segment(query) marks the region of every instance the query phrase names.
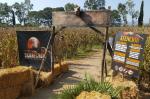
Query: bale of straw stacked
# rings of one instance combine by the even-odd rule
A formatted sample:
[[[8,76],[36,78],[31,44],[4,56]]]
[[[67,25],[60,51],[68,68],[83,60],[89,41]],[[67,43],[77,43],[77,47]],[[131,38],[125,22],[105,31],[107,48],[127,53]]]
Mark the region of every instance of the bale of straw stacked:
[[[47,86],[52,83],[53,79],[52,72],[41,72],[40,75],[40,79],[43,83],[44,86]]]
[[[29,90],[28,88],[28,93],[32,94],[31,93],[31,90],[33,93],[34,89],[33,84],[33,80],[31,68],[20,66],[17,67],[5,69],[1,69],[0,72],[0,99],[14,99],[18,98],[21,94],[21,92],[23,96],[27,91],[24,90],[25,87],[25,90],[28,86]],[[29,83],[31,84],[26,87],[26,84],[30,84]]]
[[[69,64],[66,62],[62,62],[61,65],[61,72],[63,72],[63,73],[69,70]]]
[[[37,83],[37,88],[41,87],[45,87],[51,84],[53,80],[53,77],[52,72],[45,72],[41,71],[39,76],[38,85]],[[34,70],[33,69],[34,76],[34,80],[35,82],[38,75],[38,71]]]
[[[54,72],[53,76],[55,77],[61,74],[61,65],[59,64],[54,64]]]

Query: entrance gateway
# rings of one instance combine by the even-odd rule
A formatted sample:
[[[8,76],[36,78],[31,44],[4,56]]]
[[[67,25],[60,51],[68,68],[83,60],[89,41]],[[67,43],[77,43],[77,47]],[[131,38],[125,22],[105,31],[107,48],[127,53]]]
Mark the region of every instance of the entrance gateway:
[[[80,9],[76,10],[78,11],[70,12],[53,12],[52,15],[52,19],[53,29],[51,33],[47,31],[17,31],[18,43],[19,47],[19,60],[21,65],[30,66],[32,66],[38,69],[39,69],[39,73],[40,75],[40,71],[44,69],[44,70],[48,71],[52,71],[53,74],[54,67],[54,63],[53,52],[52,48],[55,36],[58,33],[65,28],[70,27],[88,27],[105,37],[105,41],[104,45],[102,62],[101,67],[101,81],[105,80],[104,79],[104,74],[105,72],[107,76],[106,52],[107,48],[108,47],[110,51],[112,51],[111,47],[108,44],[108,32],[111,21],[111,11],[106,9],[95,11],[80,11]],[[106,29],[104,33],[97,29],[96,27],[103,27]],[[57,33],[54,29],[58,27],[60,27],[60,29]],[[46,36],[46,40],[41,38],[45,38]]]
[[[111,11],[109,10],[103,9],[105,10],[88,11],[80,11],[80,9],[76,10],[78,11],[72,12],[54,12],[52,13],[52,17],[53,29],[55,33],[55,27],[61,27],[62,29],[68,27],[88,27],[95,31],[95,32],[99,33],[103,36],[105,36],[105,41],[104,45],[103,54],[102,62],[100,70],[101,70],[101,81],[104,81],[104,74],[105,72],[107,76],[107,71],[106,56],[107,46],[109,49],[109,51],[112,51],[108,44],[108,33],[109,27],[111,24]],[[106,29],[105,33],[102,32],[95,27],[104,27]]]

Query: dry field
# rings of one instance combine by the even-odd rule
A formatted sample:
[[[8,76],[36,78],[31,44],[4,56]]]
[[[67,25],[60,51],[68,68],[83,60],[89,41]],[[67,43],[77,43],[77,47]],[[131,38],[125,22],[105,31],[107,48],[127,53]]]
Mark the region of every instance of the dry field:
[[[77,55],[79,49],[86,50],[90,50],[94,45],[98,45],[102,44],[103,40],[104,37],[99,34],[95,33],[96,32],[88,28],[67,28],[60,32],[56,37],[54,46],[55,50],[55,55],[58,58],[64,59],[65,58],[70,58],[76,55]],[[50,29],[32,28],[28,27],[24,28],[23,27],[21,28],[0,28],[0,67],[4,68],[11,67],[17,65],[18,65],[18,54],[17,45],[16,30],[37,30],[35,31],[42,30],[50,30]],[[126,31],[131,31],[141,33],[145,33],[149,34],[150,32],[150,27],[144,27],[140,28],[136,27],[111,27],[109,30],[109,34],[111,35],[117,32]],[[150,61],[150,57],[146,57],[149,56],[150,56],[150,44],[148,39],[146,46],[146,50],[145,51],[146,53],[144,65],[147,71],[149,69]],[[103,28],[97,28],[101,31],[103,32],[106,30]],[[63,40],[62,38],[63,36]]]

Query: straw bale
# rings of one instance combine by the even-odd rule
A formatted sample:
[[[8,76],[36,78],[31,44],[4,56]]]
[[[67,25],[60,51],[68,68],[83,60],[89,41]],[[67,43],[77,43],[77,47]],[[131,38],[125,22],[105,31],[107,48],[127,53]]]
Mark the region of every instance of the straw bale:
[[[0,89],[0,99],[17,99],[18,98],[20,94],[21,86],[14,86],[16,87],[12,87],[8,88],[10,87],[4,89]]]
[[[69,69],[69,64],[66,62],[62,62],[61,65],[61,71],[64,72],[68,71]]]
[[[90,92],[82,91],[84,92],[81,92],[79,96],[76,97],[76,99],[111,99],[111,96],[110,96],[106,94],[102,94],[98,92],[94,91]]]
[[[31,96],[32,92],[30,91],[28,91],[32,89],[33,92],[34,87],[33,86],[33,74],[30,67],[17,66],[17,67],[5,69],[1,69],[0,72],[0,97],[2,97],[2,99],[15,99],[21,95],[25,96],[24,95],[27,91],[29,95],[29,92]],[[24,90],[27,89],[28,89],[28,90]]]
[[[41,71],[40,73],[39,80],[37,85],[38,89],[39,87],[43,87],[47,86],[51,84],[53,80],[53,77],[52,72],[45,72]],[[34,83],[38,74],[38,71],[34,70],[33,69],[34,75]]]
[[[61,69],[60,64],[55,64],[54,67],[54,77],[55,77],[61,74]]]
[[[21,89],[20,96],[32,96],[33,95],[35,91],[34,84],[33,72],[31,71],[30,79],[31,77],[30,81],[24,82],[24,84],[23,84]]]
[[[41,72],[40,77],[41,83],[42,81],[42,86],[47,86],[52,83],[53,79],[52,72]]]
[[[21,85],[25,82],[29,81],[33,78],[30,77],[31,73],[31,69],[27,67],[19,66],[18,67],[5,69],[0,70],[0,86],[1,84],[0,88],[5,88],[12,87],[17,85]]]

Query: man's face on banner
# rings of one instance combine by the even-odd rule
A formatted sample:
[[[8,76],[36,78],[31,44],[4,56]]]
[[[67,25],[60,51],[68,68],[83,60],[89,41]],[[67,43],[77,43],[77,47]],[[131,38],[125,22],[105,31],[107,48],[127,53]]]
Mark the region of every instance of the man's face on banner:
[[[40,42],[36,37],[32,37],[30,38],[29,39],[27,45],[28,49],[35,49],[39,48],[40,44]]]

